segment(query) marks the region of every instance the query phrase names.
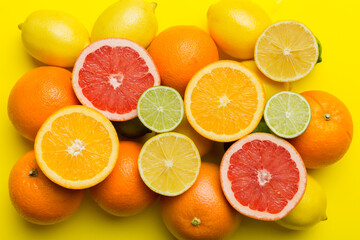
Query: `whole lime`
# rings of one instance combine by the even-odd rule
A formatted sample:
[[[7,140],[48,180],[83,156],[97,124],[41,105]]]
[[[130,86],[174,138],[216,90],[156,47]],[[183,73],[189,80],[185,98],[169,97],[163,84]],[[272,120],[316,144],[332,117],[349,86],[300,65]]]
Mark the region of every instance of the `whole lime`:
[[[40,61],[47,64],[63,67],[72,67],[77,58],[83,49],[88,45],[90,40],[88,32],[81,22],[72,16],[62,12],[50,10],[40,10],[32,13],[27,17],[24,23],[19,24],[19,30],[20,28],[23,43],[27,51],[31,56]]]
[[[144,47],[147,47],[155,36],[157,32],[157,20],[155,14],[156,2],[149,3],[142,0],[120,0],[106,9],[101,14],[96,21],[93,27],[90,40],[95,41],[106,38],[125,38],[133,41]]]
[[[270,17],[268,15],[262,8],[249,0],[222,0],[210,7],[207,14],[208,24],[210,34],[216,43],[224,52],[233,57],[240,59],[252,59],[254,56],[254,50],[257,39],[261,34],[271,23]]]
[[[307,184],[305,192],[302,199],[296,207],[285,217],[275,222],[286,228],[294,230],[302,230],[312,226],[318,223],[327,219],[326,214],[326,196],[324,191],[317,181],[309,175],[307,175]]]

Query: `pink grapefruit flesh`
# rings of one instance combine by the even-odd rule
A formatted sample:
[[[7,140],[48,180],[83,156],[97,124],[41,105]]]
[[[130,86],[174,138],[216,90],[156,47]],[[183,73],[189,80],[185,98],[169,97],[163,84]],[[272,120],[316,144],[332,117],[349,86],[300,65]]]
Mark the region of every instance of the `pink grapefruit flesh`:
[[[265,133],[253,133],[239,140],[228,149],[222,159],[220,172],[222,188],[227,199],[232,206],[239,212],[249,217],[257,219],[271,221],[279,219],[286,216],[298,203],[301,199],[305,191],[306,185],[306,170],[303,162],[298,152],[288,142],[273,135]]]
[[[153,86],[160,85],[160,78],[158,72],[154,63],[147,51],[139,45],[134,42],[124,39],[110,38],[97,41],[85,48],[76,61],[73,71],[73,77],[72,81],[74,90],[78,98],[82,104],[97,110],[109,119],[115,121],[125,121],[133,118],[137,116],[136,109],[138,99],[145,90]]]

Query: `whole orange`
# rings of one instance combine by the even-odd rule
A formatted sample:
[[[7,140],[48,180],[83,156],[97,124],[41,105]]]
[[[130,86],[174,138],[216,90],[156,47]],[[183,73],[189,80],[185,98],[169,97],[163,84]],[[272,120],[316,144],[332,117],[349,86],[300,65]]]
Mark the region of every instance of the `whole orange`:
[[[54,224],[64,220],[75,212],[80,206],[83,200],[85,194],[85,190],[73,190],[64,188],[50,181],[41,171],[36,162],[34,151],[30,151],[20,158],[12,168],[9,179],[9,188],[10,198],[17,212],[26,220],[33,223],[44,225]]]
[[[42,123],[53,113],[59,109],[66,106],[80,104],[76,97],[71,85],[71,72],[65,69],[58,67],[47,66],[43,67],[39,67],[31,70],[22,76],[15,84],[10,93],[8,101],[8,115],[10,120],[21,135],[28,139],[33,141]]]
[[[165,30],[155,37],[150,45],[148,50],[156,65],[160,74],[162,84],[174,88],[183,96],[187,85],[190,80],[195,73],[207,65],[220,59],[217,48],[214,42],[208,33],[197,27],[193,26],[174,26]]]
[[[165,224],[169,230],[176,238],[181,239],[204,240],[222,239],[231,234],[238,226],[240,222],[240,216],[228,203],[222,191],[220,183],[220,173],[219,166],[208,162],[202,162],[199,175],[196,181],[192,187],[184,193],[175,197],[161,197],[160,205],[162,217]]]
[[[158,195],[147,187],[142,180],[138,168],[138,158],[142,145],[138,143],[130,141],[120,141],[119,150],[119,154],[117,162],[112,172],[105,180],[91,188],[90,187],[90,192],[93,198],[98,204],[100,207],[111,214],[118,216],[131,216],[140,213],[152,204],[158,197]]]
[[[327,166],[334,163],[343,157],[343,156],[347,151],[351,143],[353,134],[353,124],[351,114],[343,102],[331,94],[323,91],[307,91],[300,94],[309,102],[311,109],[311,120],[309,126],[303,134],[296,138],[289,140],[292,145],[296,148],[302,157],[306,167],[309,168],[319,168]]]

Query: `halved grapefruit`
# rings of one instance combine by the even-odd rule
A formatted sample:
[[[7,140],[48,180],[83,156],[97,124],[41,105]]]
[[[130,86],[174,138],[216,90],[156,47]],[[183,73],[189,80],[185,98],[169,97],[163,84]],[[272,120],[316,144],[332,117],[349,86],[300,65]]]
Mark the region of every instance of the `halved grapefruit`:
[[[245,215],[252,218],[271,221],[280,219],[288,214],[300,201],[305,191],[306,185],[306,170],[301,157],[294,147],[286,141],[271,134],[263,133],[254,133],[243,138],[234,143],[226,152],[222,160],[220,171],[222,188],[226,197],[229,202],[236,210]]]
[[[72,82],[74,90],[80,102],[84,105],[97,110],[109,119],[115,121],[125,121],[136,117],[137,113],[136,109],[138,99],[143,92],[150,87],[160,85],[160,77],[153,61],[145,49],[136,43],[129,40],[116,38],[110,38],[97,41],[85,48],[76,61],[73,71],[73,77]]]

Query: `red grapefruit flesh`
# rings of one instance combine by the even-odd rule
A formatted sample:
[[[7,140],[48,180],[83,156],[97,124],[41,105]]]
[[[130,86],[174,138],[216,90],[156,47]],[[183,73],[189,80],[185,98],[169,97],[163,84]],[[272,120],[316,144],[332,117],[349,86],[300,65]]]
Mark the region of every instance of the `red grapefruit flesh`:
[[[73,77],[72,81],[74,90],[78,98],[82,104],[97,110],[109,119],[115,121],[125,121],[137,117],[136,108],[138,99],[143,92],[150,87],[160,85],[160,77],[153,61],[147,51],[139,45],[134,42],[124,39],[110,38],[97,41],[85,48],[76,61],[73,71]]]
[[[286,216],[298,203],[301,199],[305,191],[306,185],[306,170],[303,162],[299,154],[292,145],[286,141],[271,134],[263,133],[253,133],[239,140],[230,147],[226,152],[222,160],[220,171],[222,188],[227,199],[232,206],[239,212],[249,217],[257,219],[271,221],[279,219]]]

